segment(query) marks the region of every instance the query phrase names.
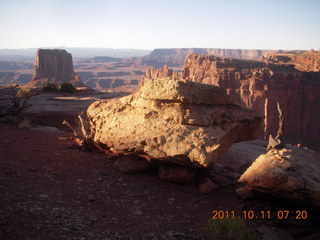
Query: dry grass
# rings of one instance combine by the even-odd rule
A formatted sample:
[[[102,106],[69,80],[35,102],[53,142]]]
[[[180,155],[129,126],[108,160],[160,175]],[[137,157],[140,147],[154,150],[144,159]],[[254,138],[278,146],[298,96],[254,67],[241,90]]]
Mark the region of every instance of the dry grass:
[[[32,126],[32,120],[28,117],[24,116],[19,125],[19,128],[30,129]]]

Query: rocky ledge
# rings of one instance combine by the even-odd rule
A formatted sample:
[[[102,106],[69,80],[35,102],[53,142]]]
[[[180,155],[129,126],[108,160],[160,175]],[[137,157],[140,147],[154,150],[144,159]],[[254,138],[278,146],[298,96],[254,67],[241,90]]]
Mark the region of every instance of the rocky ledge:
[[[274,149],[269,151],[265,154],[260,155],[241,177],[238,182],[248,185],[243,189],[254,190],[270,194],[283,199],[289,200],[295,203],[314,207],[320,210],[320,178],[319,174],[320,164],[320,156],[318,153],[308,149],[300,147],[288,145],[285,149],[278,150]]]
[[[252,111],[234,104],[223,88],[205,84],[172,78],[149,79],[140,87],[139,91],[129,96],[108,101],[98,101],[89,106],[87,113],[94,141],[107,145],[112,151],[126,153],[133,153],[146,156],[150,160],[154,159],[185,166],[208,167],[220,157],[235,142],[254,139],[258,136],[262,123],[262,118]]]

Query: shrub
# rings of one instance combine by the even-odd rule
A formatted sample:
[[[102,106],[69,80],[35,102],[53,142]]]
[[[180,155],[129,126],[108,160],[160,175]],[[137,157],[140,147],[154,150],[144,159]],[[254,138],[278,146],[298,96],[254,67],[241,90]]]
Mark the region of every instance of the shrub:
[[[61,84],[59,88],[59,92],[74,93],[76,92],[76,88],[70,83],[69,82],[65,82]]]
[[[48,82],[44,84],[42,88],[43,91],[54,91],[52,92],[58,91],[59,85],[56,83],[50,82]]]
[[[24,98],[28,98],[32,95],[34,94],[31,92],[31,89],[25,88],[20,88],[16,94],[17,97]]]
[[[253,240],[257,238],[256,234],[248,227],[244,220],[240,219],[232,218],[226,218],[222,219],[211,219],[209,220],[207,225],[204,227],[203,232],[204,236],[206,240],[236,240],[234,239],[241,240]]]

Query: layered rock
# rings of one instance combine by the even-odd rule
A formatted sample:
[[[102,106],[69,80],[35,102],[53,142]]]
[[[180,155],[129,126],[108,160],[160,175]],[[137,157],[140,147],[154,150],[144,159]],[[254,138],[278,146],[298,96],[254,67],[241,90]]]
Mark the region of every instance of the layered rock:
[[[178,72],[170,68],[168,68],[168,65],[164,65],[163,68],[158,69],[156,68],[148,68],[146,72],[143,76],[142,80],[139,82],[139,86],[141,86],[147,81],[151,79],[164,78],[180,78],[181,76],[182,75]]]
[[[307,52],[306,52],[298,54],[283,53],[271,54],[267,54],[263,56],[263,60],[268,63],[285,64],[289,64],[294,65],[294,67],[298,70],[306,72],[319,72],[320,70],[320,51],[309,50],[311,51]]]
[[[215,86],[171,78],[159,78],[146,81],[139,91],[129,96],[108,101],[98,101],[89,106],[87,113],[94,137],[94,141],[103,143],[117,152],[131,152],[148,156],[149,159],[158,159],[155,161],[170,162],[187,166],[208,167],[222,155],[234,142],[256,138],[259,134],[262,118],[251,111],[234,104],[224,89]]]
[[[255,161],[244,173],[240,178],[238,182],[246,184],[248,189],[252,189],[258,191],[267,193],[284,199],[288,199],[298,204],[302,203],[320,209],[320,177],[319,173],[320,169],[320,155],[313,151],[307,149],[294,146],[287,146],[287,148],[280,150],[271,150],[265,154],[259,156]]]
[[[38,49],[37,51],[34,69],[34,74],[31,81],[28,85],[37,86],[41,86],[47,82],[51,82],[60,83],[69,82],[77,86],[81,87],[85,86],[80,80],[80,76],[74,72],[73,67],[72,55],[65,50],[59,49]]]
[[[157,68],[161,68],[165,63],[170,67],[179,67],[183,66],[186,57],[191,54],[201,54],[212,55],[220,57],[241,59],[245,59],[256,60],[260,59],[264,55],[277,53],[282,51],[274,50],[260,50],[238,49],[230,49],[208,48],[173,48],[169,49],[156,49],[147,55],[137,59],[146,65],[150,65]]]
[[[320,91],[320,72],[304,72],[297,70],[295,66],[291,64],[287,65],[274,64],[257,61],[218,58],[214,56],[192,54],[186,59],[182,74],[182,77],[188,80],[216,85],[225,88],[230,96],[238,103],[252,109],[265,116],[264,126],[266,138],[270,134],[275,135],[278,127],[278,121],[277,102],[279,102],[285,119],[285,123],[284,136],[295,141],[302,141],[315,149],[319,148],[318,143],[320,140],[319,127],[320,117],[319,113]]]

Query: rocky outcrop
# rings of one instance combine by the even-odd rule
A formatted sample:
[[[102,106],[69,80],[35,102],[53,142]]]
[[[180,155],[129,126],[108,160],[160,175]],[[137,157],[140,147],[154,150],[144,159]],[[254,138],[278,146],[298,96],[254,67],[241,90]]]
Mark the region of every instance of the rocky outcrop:
[[[161,78],[180,78],[182,74],[177,71],[172,70],[174,69],[168,68],[168,65],[164,65],[163,68],[158,69],[156,68],[148,68],[146,72],[143,76],[142,80],[139,82],[139,86],[142,86],[147,80]]]
[[[278,119],[277,102],[279,102],[285,119],[284,136],[288,139],[295,142],[300,141],[315,149],[320,148],[317,144],[320,140],[319,127],[320,117],[319,113],[320,91],[320,72],[304,72],[297,70],[294,65],[288,65],[274,64],[257,61],[230,59],[221,58],[213,56],[192,54],[187,57],[183,70],[182,77],[188,80],[216,85],[225,88],[230,96],[238,103],[254,110],[258,113],[265,116],[264,127],[265,133],[263,137],[268,138],[270,134],[275,135],[278,128]]]
[[[224,89],[215,86],[171,78],[160,78],[147,81],[135,94],[125,97],[108,101],[98,101],[89,106],[87,113],[95,141],[105,144],[117,152],[131,152],[142,155],[147,155],[151,162],[155,159],[155,162],[172,163],[188,166],[208,167],[222,155],[234,142],[256,138],[259,133],[262,119],[251,111],[234,104]]]
[[[34,74],[31,81],[28,85],[37,86],[41,86],[47,82],[53,82],[58,83],[69,82],[73,84],[78,87],[86,86],[80,81],[80,76],[74,72],[73,67],[72,55],[65,50],[59,49],[38,49],[37,51],[34,69]]]
[[[311,50],[308,52],[301,53],[299,54],[285,53],[271,54],[267,54],[263,57],[263,61],[270,63],[281,64],[294,65],[294,67],[298,70],[305,72],[319,72],[320,70],[320,51],[317,51]]]
[[[277,197],[290,200],[297,204],[301,203],[313,207],[320,209],[320,177],[319,173],[320,169],[320,155],[313,151],[307,149],[294,146],[287,146],[287,149],[277,150],[273,149],[258,157],[255,161],[240,178],[239,182],[247,185],[248,189],[252,189],[258,191],[267,193]]]

